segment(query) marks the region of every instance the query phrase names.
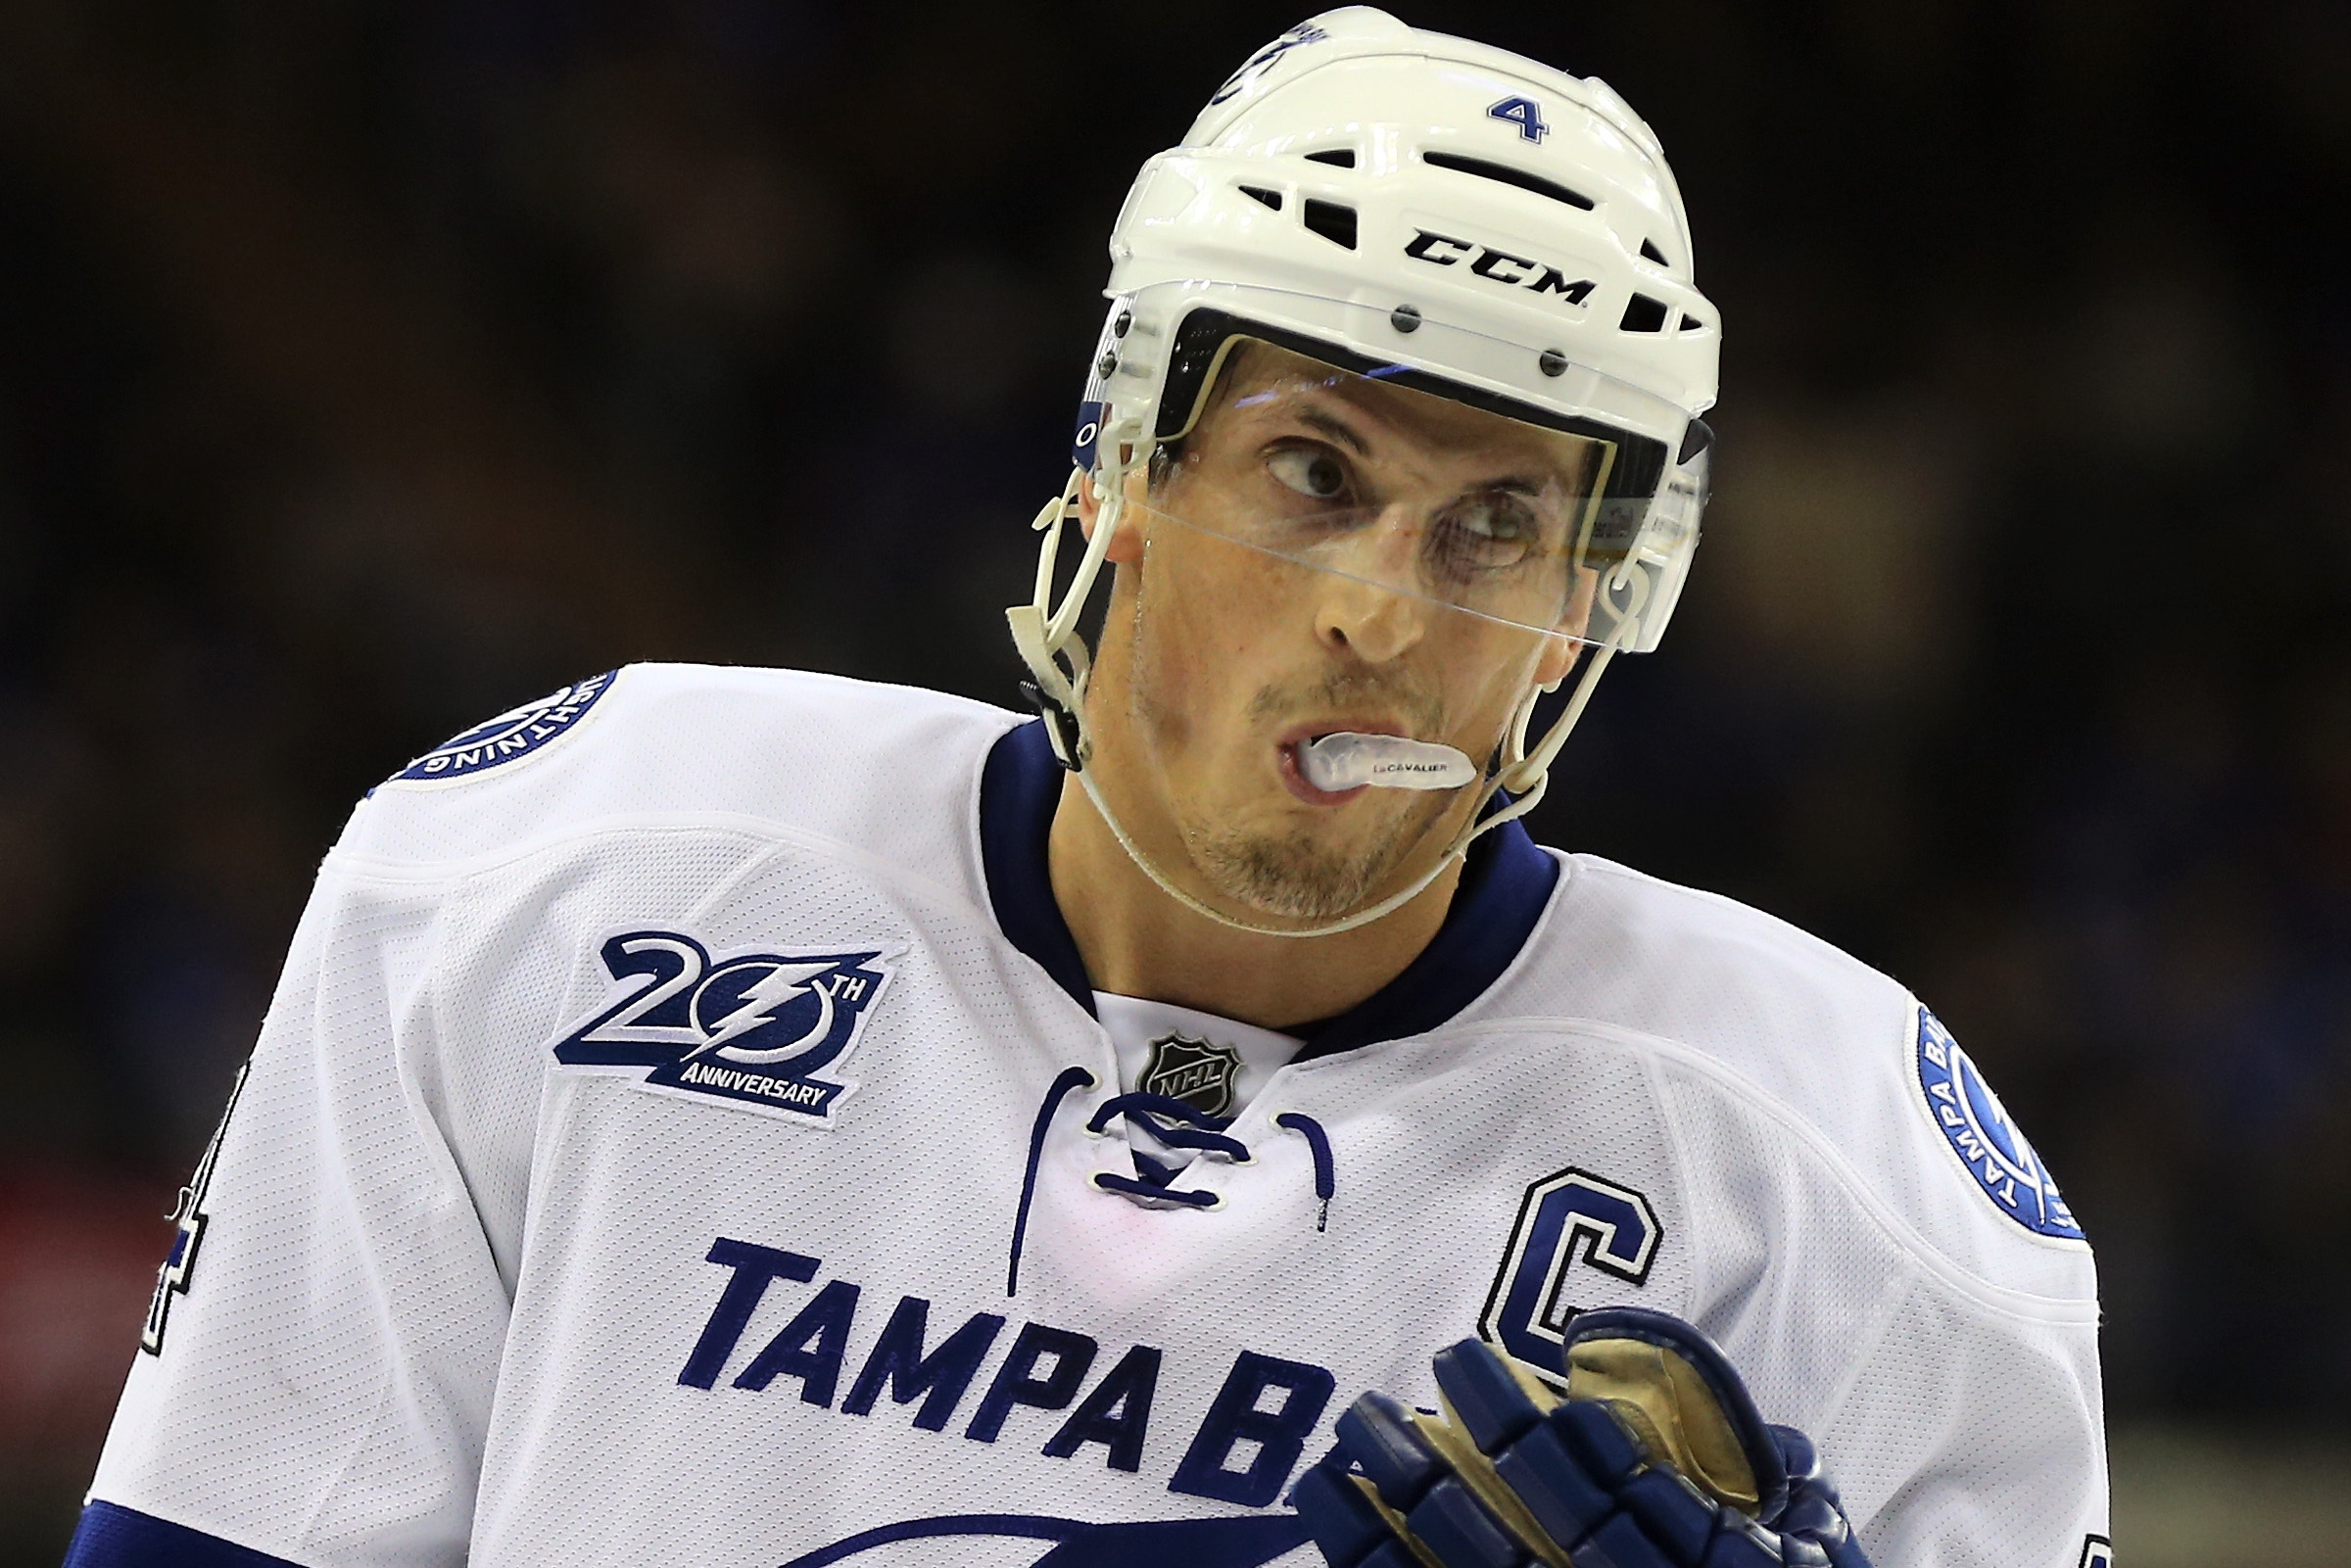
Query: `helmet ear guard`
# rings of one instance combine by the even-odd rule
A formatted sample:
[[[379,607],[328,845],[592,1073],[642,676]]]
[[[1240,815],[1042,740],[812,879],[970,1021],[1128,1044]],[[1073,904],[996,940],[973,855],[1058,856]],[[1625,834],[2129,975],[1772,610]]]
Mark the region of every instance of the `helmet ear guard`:
[[[1094,358],[1073,440],[1073,468],[1061,493],[1039,509],[1031,528],[1041,536],[1032,602],[1007,608],[1006,617],[1016,647],[1032,675],[1022,691],[1044,719],[1056,760],[1068,771],[1081,774],[1091,746],[1082,716],[1091,656],[1078,626],[1124,515],[1128,476],[1139,469],[1146,472],[1156,442],[1144,436],[1142,405],[1130,398],[1112,401],[1111,377],[1134,362],[1121,359],[1121,344],[1135,327],[1129,299],[1114,299]],[[1097,498],[1096,517],[1068,588],[1057,602],[1054,592],[1064,525],[1079,518],[1081,487],[1092,484]]]
[[[1197,119],[1183,146],[1146,162],[1113,230],[1111,302],[1080,404],[1069,481],[1032,522],[1041,539],[1033,598],[1006,613],[1058,759],[1075,774],[1132,859],[1176,901],[1226,927],[1292,937],[1333,933],[1375,921],[1416,896],[1482,832],[1524,815],[1544,798],[1550,768],[1615,654],[1655,648],[1685,586],[1708,487],[1718,314],[1690,281],[1688,231],[1675,186],[1651,130],[1607,87],[1482,45],[1419,30],[1359,6],[1314,18],[1251,58]],[[1092,742],[1083,712],[1091,659],[1078,624],[1129,507],[1129,484],[1195,430],[1235,343],[1253,338],[1333,367],[1539,427],[1607,443],[1607,470],[1585,519],[1574,563],[1595,573],[1590,618],[1575,637],[1591,653],[1559,719],[1531,739],[1538,701],[1566,678],[1525,692],[1485,774],[1480,801],[1431,869],[1404,890],[1333,923],[1300,930],[1236,921],[1171,882],[1128,837],[1086,769]],[[1099,499],[1092,529],[1057,599],[1061,535],[1089,480]]]

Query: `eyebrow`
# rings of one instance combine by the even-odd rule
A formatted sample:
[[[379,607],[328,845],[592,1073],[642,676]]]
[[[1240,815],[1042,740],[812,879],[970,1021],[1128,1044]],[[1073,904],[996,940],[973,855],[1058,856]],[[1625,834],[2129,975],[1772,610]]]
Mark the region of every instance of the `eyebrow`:
[[[1297,410],[1295,417],[1301,422],[1351,448],[1360,455],[1370,456],[1370,447],[1364,437],[1345,421],[1320,409],[1309,407]]]
[[[1370,443],[1348,422],[1321,408],[1307,406],[1293,410],[1292,416],[1301,423],[1350,448],[1361,456],[1371,456]],[[1531,496],[1541,494],[1547,479],[1514,472],[1489,479],[1474,487],[1481,490],[1514,492]],[[1549,479],[1574,488],[1589,476],[1589,458],[1587,454],[1581,472],[1574,471],[1567,464],[1548,473]],[[1238,400],[1236,406],[1269,400],[1275,395],[1273,388],[1265,393]]]

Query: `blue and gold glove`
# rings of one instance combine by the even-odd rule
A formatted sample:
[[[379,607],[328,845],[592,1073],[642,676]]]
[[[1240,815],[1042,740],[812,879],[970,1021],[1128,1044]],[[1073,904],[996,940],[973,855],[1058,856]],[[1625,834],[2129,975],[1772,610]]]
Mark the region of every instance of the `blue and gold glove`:
[[[1332,1568],[1870,1568],[1808,1439],[1792,1428],[1766,1425],[1723,1354],[1697,1328],[1663,1313],[1619,1307],[1581,1313],[1568,1325],[1566,1399],[1476,1340],[1463,1341],[1434,1358],[1444,1414],[1418,1415],[1383,1394],[1366,1394],[1339,1419],[1339,1447],[1302,1477],[1290,1497]]]

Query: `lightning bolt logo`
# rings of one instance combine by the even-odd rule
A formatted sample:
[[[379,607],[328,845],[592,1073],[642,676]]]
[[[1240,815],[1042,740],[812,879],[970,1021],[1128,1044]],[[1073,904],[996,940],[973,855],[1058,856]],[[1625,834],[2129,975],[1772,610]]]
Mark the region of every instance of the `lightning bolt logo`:
[[[771,964],[767,973],[741,993],[735,1007],[722,1018],[703,1022],[707,1038],[683,1059],[689,1062],[710,1053],[742,1065],[771,1065],[785,1060],[808,1044],[822,1040],[832,1029],[835,1012],[831,989],[808,983],[838,966],[830,962]],[[762,1050],[732,1046],[729,1042],[775,1021],[775,1012],[796,998],[814,992],[820,1003],[817,1021],[809,1029],[783,1045]]]

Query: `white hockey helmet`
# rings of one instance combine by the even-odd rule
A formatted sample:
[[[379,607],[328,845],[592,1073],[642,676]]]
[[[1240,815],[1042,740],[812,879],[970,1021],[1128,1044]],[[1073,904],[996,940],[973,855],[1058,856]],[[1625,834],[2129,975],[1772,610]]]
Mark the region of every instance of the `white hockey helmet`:
[[[1678,191],[1653,132],[1611,89],[1486,45],[1412,27],[1376,9],[1349,6],[1303,23],[1257,52],[1218,90],[1179,145],[1143,165],[1111,236],[1110,309],[1080,406],[1071,482],[1035,522],[1044,533],[1034,601],[1007,612],[1062,761],[1084,778],[1087,653],[1077,627],[1135,472],[1191,432],[1231,343],[1254,339],[1337,368],[1607,446],[1605,479],[1581,524],[1577,564],[1599,574],[1590,613],[1572,634],[1595,650],[1566,712],[1536,746],[1526,744],[1537,692],[1528,691],[1487,787],[1518,798],[1464,825],[1445,859],[1462,853],[1474,833],[1523,813],[1541,797],[1548,766],[1612,654],[1655,648],[1683,587],[1704,499],[1720,337],[1717,311],[1693,284],[1691,237]],[[1089,476],[1105,508],[1064,596],[1053,597],[1058,537]],[[1309,935],[1375,920],[1418,891],[1427,878],[1394,897]],[[1177,899],[1226,924],[1238,924],[1180,890],[1137,852],[1138,863]]]

